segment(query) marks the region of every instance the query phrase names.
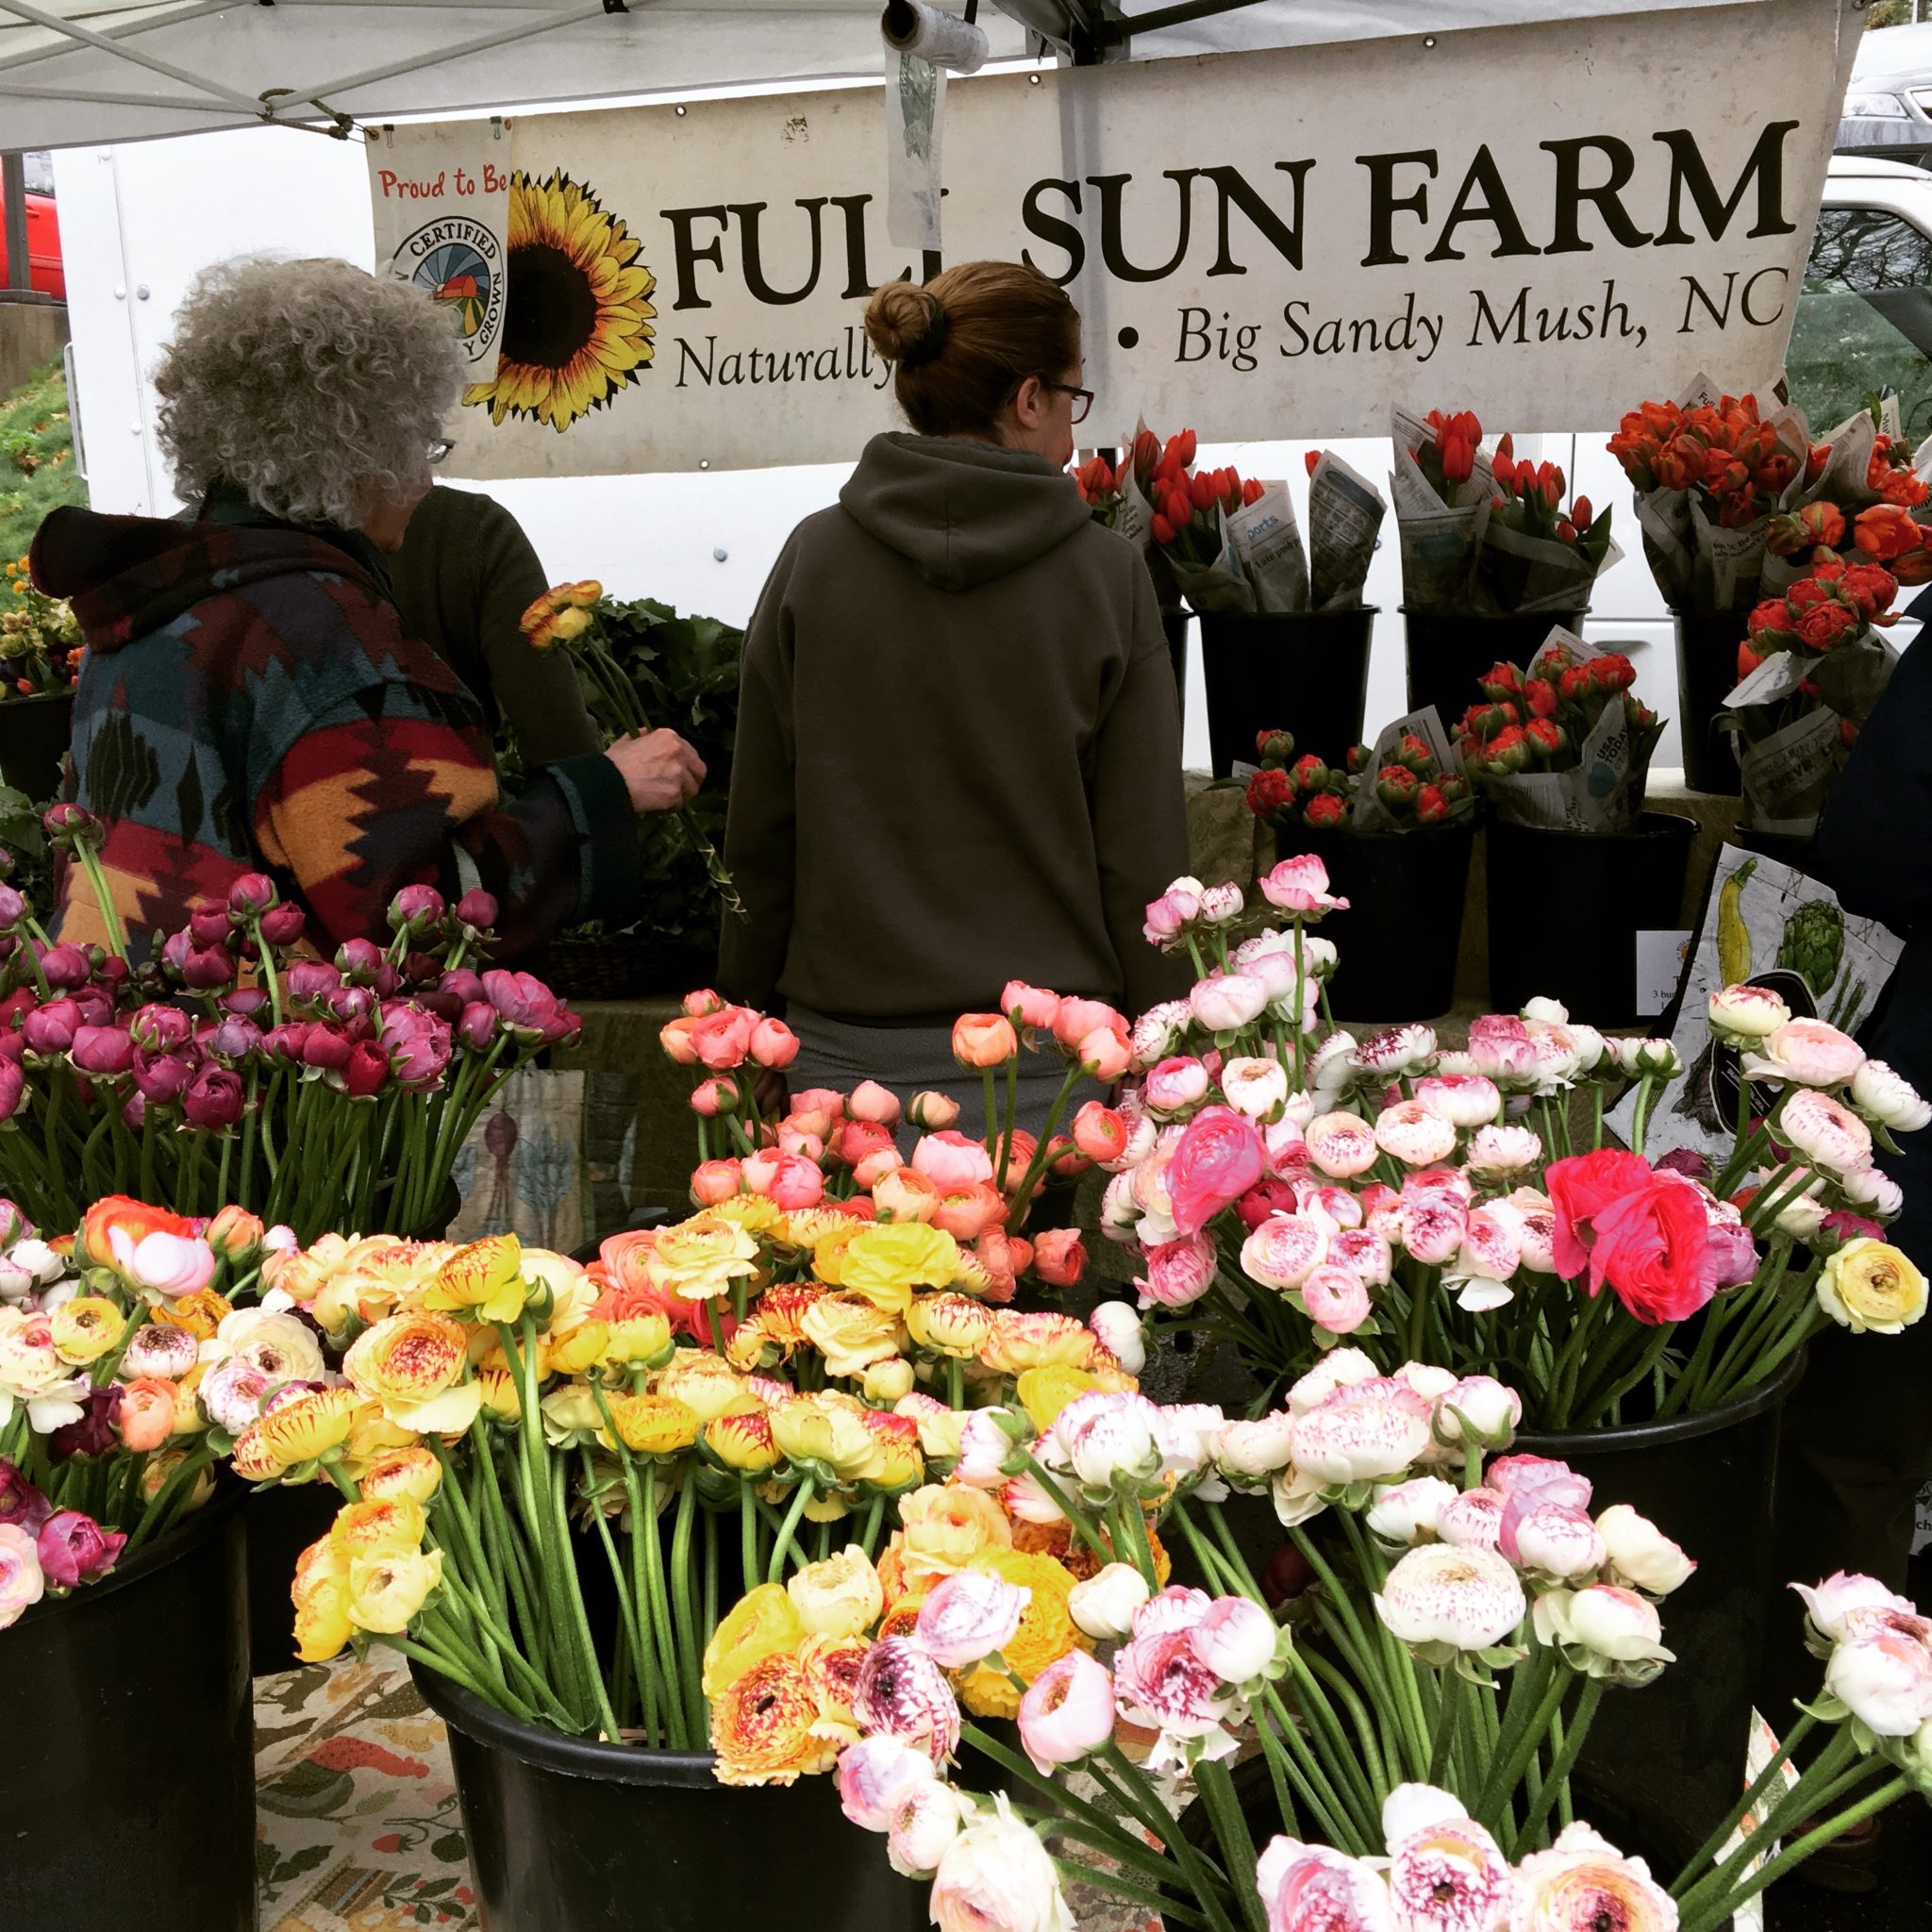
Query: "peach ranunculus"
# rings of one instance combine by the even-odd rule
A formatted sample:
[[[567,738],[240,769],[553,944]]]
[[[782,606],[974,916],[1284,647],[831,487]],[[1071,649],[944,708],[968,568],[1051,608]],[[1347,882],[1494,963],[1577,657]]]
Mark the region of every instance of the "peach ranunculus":
[[[1011,1022],[1001,1014],[971,1013],[959,1016],[952,1030],[952,1049],[955,1058],[963,1068],[986,1070],[1000,1066],[1019,1053],[1018,1041]]]
[[[142,1376],[123,1384],[116,1422],[123,1442],[131,1453],[146,1454],[161,1446],[172,1431],[176,1403],[175,1383],[160,1376]]]

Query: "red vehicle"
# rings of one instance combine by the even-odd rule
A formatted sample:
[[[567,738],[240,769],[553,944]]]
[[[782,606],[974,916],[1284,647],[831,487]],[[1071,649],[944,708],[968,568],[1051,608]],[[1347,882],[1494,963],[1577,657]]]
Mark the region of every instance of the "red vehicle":
[[[30,192],[25,195],[30,288],[64,303],[65,288],[56,201],[52,195]],[[0,290],[9,286],[4,223],[0,223]]]

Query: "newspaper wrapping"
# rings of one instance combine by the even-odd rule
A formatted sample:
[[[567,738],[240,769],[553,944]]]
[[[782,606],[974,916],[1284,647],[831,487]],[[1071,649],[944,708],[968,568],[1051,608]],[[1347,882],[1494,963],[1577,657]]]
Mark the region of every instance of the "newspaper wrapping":
[[[1510,529],[1492,516],[1485,527],[1477,554],[1474,608],[1484,614],[1582,610],[1588,604],[1599,568],[1607,569],[1621,559],[1623,552],[1611,541],[1599,567],[1572,545]]]
[[[1579,765],[1566,772],[1527,773],[1480,779],[1482,790],[1503,821],[1541,829],[1606,833],[1628,832],[1642,809],[1650,753],[1639,749],[1621,703],[1606,705],[1598,721],[1578,747]],[[1560,642],[1581,662],[1614,652],[1614,644],[1591,644],[1561,626],[1553,626],[1538,652]]]
[[[1387,502],[1374,485],[1330,451],[1323,451],[1310,475],[1308,510],[1311,608],[1322,611],[1360,607],[1366,578],[1387,510]]]
[[[1405,608],[1421,612],[1464,612],[1471,608],[1477,551],[1490,513],[1495,480],[1488,459],[1478,449],[1471,477],[1456,487],[1456,503],[1445,505],[1419,466],[1415,452],[1434,435],[1423,419],[1397,407],[1391,411],[1394,458],[1391,483],[1401,550]]]
[[[1409,733],[1427,741],[1441,774],[1459,774],[1464,770],[1459,745],[1453,742],[1433,705],[1408,713],[1385,727],[1376,740],[1357,789],[1350,818],[1351,830],[1360,833],[1386,833],[1405,829],[1381,800],[1376,785],[1376,776],[1391,759],[1404,736]]]
[[[1262,613],[1300,613],[1310,608],[1308,569],[1291,497],[1285,482],[1265,483],[1261,497],[1224,518],[1227,542],[1236,565],[1253,595],[1253,609]]]

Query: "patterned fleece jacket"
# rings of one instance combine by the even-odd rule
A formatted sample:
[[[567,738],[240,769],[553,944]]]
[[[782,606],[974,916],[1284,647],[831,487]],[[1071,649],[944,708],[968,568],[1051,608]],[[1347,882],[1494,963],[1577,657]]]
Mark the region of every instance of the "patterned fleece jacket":
[[[34,580],[48,594],[71,599],[88,646],[76,694],[69,795],[106,822],[101,859],[132,944],[178,927],[196,900],[220,900],[238,874],[264,869],[309,913],[311,941],[326,953],[350,936],[387,938],[386,908],[403,885],[431,883],[451,899],[477,885],[498,897],[503,955],[512,956],[576,919],[632,917],[640,881],[635,820],[621,775],[602,754],[574,757],[541,771],[519,798],[501,799],[478,705],[428,646],[408,638],[376,574],[324,534],[282,525],[171,522],[62,508],[44,520],[31,551]],[[70,866],[61,883],[60,937],[85,943],[107,938],[83,874]]]

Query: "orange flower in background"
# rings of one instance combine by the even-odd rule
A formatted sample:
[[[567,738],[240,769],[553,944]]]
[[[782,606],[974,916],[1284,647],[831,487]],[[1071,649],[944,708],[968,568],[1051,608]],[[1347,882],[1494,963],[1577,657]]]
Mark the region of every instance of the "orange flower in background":
[[[1854,521],[1854,541],[1860,552],[1879,562],[1889,564],[1921,547],[1925,533],[1905,508],[1882,503],[1858,511]]]
[[[97,1265],[113,1266],[112,1233],[118,1230],[134,1245],[151,1233],[163,1233],[185,1239],[194,1236],[193,1223],[169,1210],[122,1195],[110,1195],[94,1202],[85,1213],[81,1234],[88,1257]]]
[[[214,1338],[221,1322],[233,1312],[232,1305],[223,1296],[211,1289],[201,1289],[178,1297],[158,1299],[149,1306],[149,1319],[158,1324],[178,1328],[201,1341]]]
[[[829,1772],[851,1734],[826,1723],[819,1695],[824,1674],[817,1674],[798,1656],[783,1651],[765,1656],[725,1685],[711,1707],[711,1743],[716,1756],[716,1775],[721,1782],[741,1786],[791,1785],[800,1776]]]

